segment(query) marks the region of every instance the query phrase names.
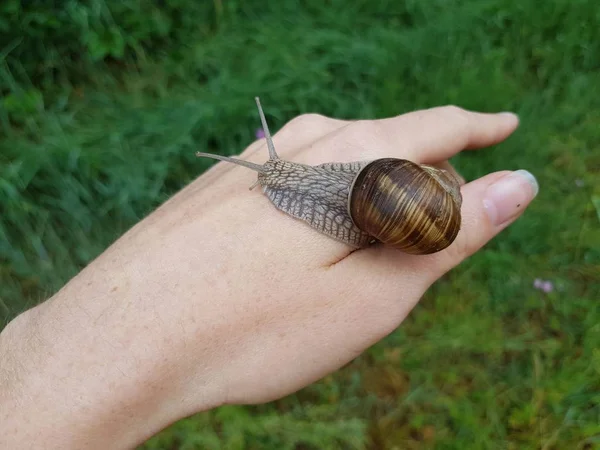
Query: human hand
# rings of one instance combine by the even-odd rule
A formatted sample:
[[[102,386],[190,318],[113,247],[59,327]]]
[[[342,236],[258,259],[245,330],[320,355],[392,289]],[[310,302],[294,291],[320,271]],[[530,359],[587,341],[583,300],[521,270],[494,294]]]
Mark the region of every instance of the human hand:
[[[68,422],[69,413],[89,406],[95,425],[80,426],[81,435],[97,443],[138,443],[175,419],[220,405],[258,403],[283,397],[334,371],[397,328],[432,283],[477,250],[521,215],[538,190],[534,178],[526,172],[495,172],[462,186],[462,228],[455,242],[445,250],[428,256],[413,256],[380,246],[355,251],[275,209],[259,190],[247,191],[257,175],[247,169],[221,163],[212,168],[123,236],[52,299],[26,314],[10,340],[34,326],[37,339],[46,345],[41,355],[23,366],[36,373],[15,384],[21,392],[34,390],[54,415],[43,416],[56,421],[55,396],[74,391],[60,406],[65,426],[78,429]],[[492,115],[467,112],[454,107],[441,107],[377,121],[348,122],[315,115],[303,115],[293,120],[273,137],[280,158],[307,164],[356,161],[390,156],[449,168],[448,159],[462,150],[489,146],[504,140],[518,125],[513,114]],[[267,159],[265,140],[254,143],[239,157],[260,164]],[[52,383],[54,393],[44,392],[44,383]]]
[[[464,187],[463,230],[455,243],[445,251],[426,257],[408,256],[390,248],[374,247],[358,251],[318,234],[301,223],[287,224],[290,218],[278,212],[267,202],[262,202],[260,213],[252,216],[252,211],[237,216],[241,229],[247,229],[249,219],[256,230],[252,243],[264,239],[264,243],[249,248],[273,252],[267,259],[276,269],[269,272],[288,276],[278,285],[271,283],[270,276],[259,269],[252,279],[265,288],[265,295],[286,293],[282,299],[269,302],[259,315],[267,314],[269,326],[258,329],[265,334],[258,338],[255,328],[243,342],[256,342],[256,347],[242,353],[240,368],[254,367],[255,377],[244,377],[231,391],[230,403],[250,403],[272,400],[314,381],[352,359],[398,326],[432,282],[479,248],[517,217],[537,191],[535,179],[527,172],[509,176],[510,172],[499,172]],[[464,148],[476,148],[497,143],[509,135],[518,124],[514,114],[485,115],[447,107],[412,113],[396,118],[378,121],[345,122],[316,115],[301,116],[284,128],[274,139],[282,159],[313,165],[325,162],[367,160],[388,156],[393,156],[427,164],[433,164],[454,172],[447,159]],[[268,153],[263,141],[259,141],[241,155],[241,159],[262,165]],[[238,181],[247,174],[230,179],[236,193],[227,194],[227,188],[213,187],[222,195],[221,201],[247,195],[251,177],[245,185]],[[321,348],[323,342],[331,343],[331,351],[325,353]],[[275,378],[270,391],[265,385],[265,378]],[[246,354],[259,355],[267,359],[245,358]],[[297,325],[298,335],[291,329],[285,330],[292,324]],[[290,270],[276,270],[286,264],[291,264]],[[427,129],[435,129],[438,133],[427,135]],[[236,223],[236,218],[230,217],[228,224]],[[311,288],[307,289],[306,280],[311,280]],[[403,143],[395,149],[394,141]],[[495,183],[501,179],[510,184]],[[238,259],[234,254],[226,259]]]

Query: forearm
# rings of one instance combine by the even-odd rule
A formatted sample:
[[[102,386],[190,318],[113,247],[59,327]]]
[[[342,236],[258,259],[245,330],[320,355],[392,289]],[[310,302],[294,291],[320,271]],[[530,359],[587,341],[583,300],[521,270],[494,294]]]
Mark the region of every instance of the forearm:
[[[201,177],[123,236],[50,299],[19,317],[2,332],[0,342],[0,448],[127,448],[138,444],[175,420],[226,403],[231,380],[250,364],[242,362],[244,354],[255,354],[265,340],[274,341],[272,331],[263,335],[252,332],[264,318],[264,312],[253,305],[245,283],[234,283],[229,276],[242,270],[246,279],[258,278],[264,268],[247,266],[245,249],[238,242],[242,233],[250,243],[264,239],[259,215],[251,212],[252,206],[233,197],[215,202],[210,195],[197,191],[205,179]],[[249,223],[256,223],[252,230],[243,230]],[[268,283],[263,283],[265,289],[275,289]]]
[[[137,374],[131,373],[131,367],[126,367],[121,378],[115,376],[115,369],[123,364],[118,355],[109,358],[105,349],[98,345],[98,339],[82,333],[76,328],[71,328],[72,342],[66,341],[61,332],[55,333],[40,326],[40,321],[45,320],[46,315],[42,308],[26,312],[4,330],[0,344],[0,351],[2,359],[0,401],[2,408],[0,443],[2,448],[99,448],[107,445],[126,446],[133,443],[131,433],[139,432],[135,423],[139,412],[150,413],[151,409],[137,401],[133,392],[127,392],[126,387]],[[74,354],[72,344],[80,345],[80,350]]]
[[[214,372],[210,366],[212,358],[197,346],[192,353],[204,364],[192,367],[197,362],[185,348],[184,327],[189,330],[194,340],[216,338],[202,323],[193,331],[186,325],[183,312],[177,307],[183,302],[203,300],[183,286],[179,292],[173,285],[184,285],[170,271],[169,260],[177,256],[151,243],[159,221],[132,230],[46,302],[21,315],[7,326],[0,336],[0,448],[128,448],[146,439],[173,421],[190,413],[215,406],[219,400],[210,378]],[[190,377],[196,377],[191,383],[197,388],[193,400],[188,396]],[[176,233],[167,233],[162,239],[169,242]]]
[[[116,337],[121,331],[106,327],[98,328],[76,311],[65,321],[65,315],[51,317],[55,314],[46,304],[25,313],[10,324],[3,332],[0,339],[0,379],[2,383],[0,390],[0,448],[129,448],[155,433],[177,417],[179,412],[168,398],[177,395],[175,380],[169,381],[171,374],[151,348],[141,353],[130,348],[130,343]],[[144,334],[152,334],[148,329]]]

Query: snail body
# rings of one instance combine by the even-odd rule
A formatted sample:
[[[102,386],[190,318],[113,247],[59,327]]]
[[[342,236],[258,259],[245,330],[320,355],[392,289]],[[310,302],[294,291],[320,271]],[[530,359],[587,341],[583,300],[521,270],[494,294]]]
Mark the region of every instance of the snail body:
[[[282,160],[276,154],[259,100],[256,99],[269,151],[269,159],[262,165],[234,158],[199,152],[195,154],[200,157],[208,157],[241,165],[258,172],[257,183],[275,207],[291,216],[301,220],[320,232],[356,248],[362,248],[379,242],[411,254],[429,254],[442,250],[450,245],[457,236],[461,223],[460,211],[462,200],[459,184],[453,175],[444,170],[402,159],[390,158],[344,163],[326,163],[314,166]]]

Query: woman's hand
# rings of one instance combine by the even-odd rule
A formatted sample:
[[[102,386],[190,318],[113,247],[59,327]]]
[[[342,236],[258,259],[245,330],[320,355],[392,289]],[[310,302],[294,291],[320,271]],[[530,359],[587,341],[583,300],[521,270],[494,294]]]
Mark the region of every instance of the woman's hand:
[[[7,449],[44,443],[44,448],[111,448],[136,445],[178,418],[221,405],[268,402],[296,391],[344,365],[397,328],[432,283],[477,250],[522,214],[537,192],[536,180],[527,172],[497,172],[463,185],[462,228],[455,242],[444,251],[428,256],[411,256],[380,246],[356,251],[311,229],[308,225],[277,210],[259,190],[247,190],[257,180],[254,171],[220,162],[124,235],[48,301],[16,318],[0,336],[0,405],[0,441]],[[395,157],[448,167],[447,159],[462,150],[490,146],[503,140],[514,131],[519,120],[512,114],[481,114],[444,106],[384,120],[348,122],[315,115],[298,116],[273,137],[280,158],[307,164]],[[239,157],[261,164],[268,158],[264,139],[254,143]]]

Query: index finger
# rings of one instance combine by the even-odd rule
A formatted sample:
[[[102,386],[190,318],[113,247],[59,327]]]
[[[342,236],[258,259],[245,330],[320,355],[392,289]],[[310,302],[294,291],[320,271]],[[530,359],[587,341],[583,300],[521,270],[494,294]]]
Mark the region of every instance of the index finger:
[[[396,119],[385,119],[382,126],[389,127],[392,138],[400,138],[400,134],[409,135],[406,144],[409,148],[407,150],[412,156],[414,161],[422,163],[433,163],[448,159],[465,149],[476,149],[490,146],[502,142],[517,128],[519,121],[517,116],[512,112],[490,113],[485,113],[470,111],[454,106],[444,106],[421,111],[417,111],[400,116]],[[407,130],[416,130],[408,134]]]
[[[484,113],[469,111],[453,106],[445,106],[412,112],[391,118],[375,120],[363,120],[352,122],[324,136],[318,146],[320,151],[316,154],[301,155],[309,163],[319,163],[327,161],[336,161],[345,162],[364,159],[371,159],[388,156],[407,159],[419,163],[432,164],[446,160],[463,150],[490,146],[505,140],[518,126],[518,117],[512,113]]]

